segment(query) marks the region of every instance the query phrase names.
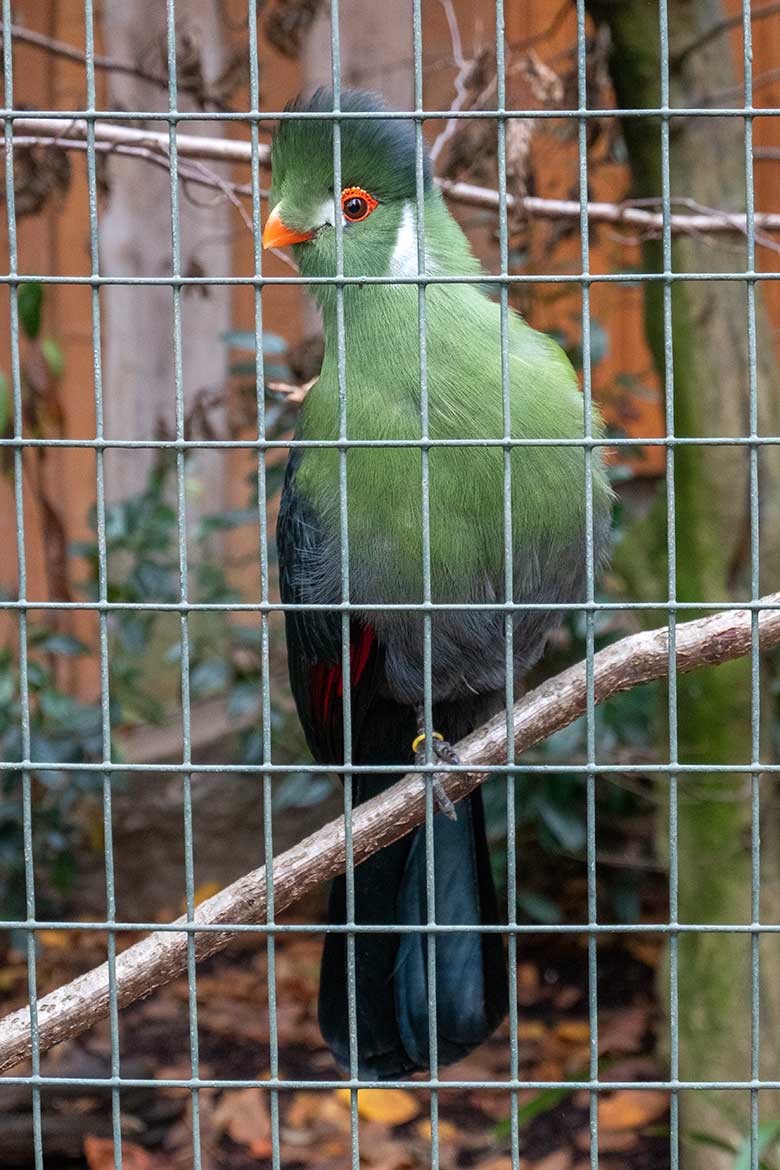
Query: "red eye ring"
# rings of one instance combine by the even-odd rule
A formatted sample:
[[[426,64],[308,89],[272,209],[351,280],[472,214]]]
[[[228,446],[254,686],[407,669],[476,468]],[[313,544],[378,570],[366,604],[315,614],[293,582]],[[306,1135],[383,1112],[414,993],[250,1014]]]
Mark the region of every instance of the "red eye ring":
[[[375,209],[378,205],[378,201],[368,192],[362,188],[353,186],[343,189],[341,196],[341,204],[344,217],[351,223],[359,222],[367,218]]]

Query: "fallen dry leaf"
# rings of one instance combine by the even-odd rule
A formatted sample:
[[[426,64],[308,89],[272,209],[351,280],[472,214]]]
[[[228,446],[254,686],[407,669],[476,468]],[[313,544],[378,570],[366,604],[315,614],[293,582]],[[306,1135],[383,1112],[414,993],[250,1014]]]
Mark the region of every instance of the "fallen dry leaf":
[[[632,1053],[641,1051],[643,1039],[648,1027],[649,1019],[649,1009],[639,1006],[629,1008],[616,1012],[603,1022],[599,1021],[598,1045],[600,1054],[611,1053]]]
[[[114,1142],[112,1138],[101,1138],[86,1134],[84,1141],[84,1152],[89,1170],[115,1170]],[[121,1145],[122,1163],[123,1170],[167,1170],[169,1163],[150,1153],[137,1144],[123,1141]]]
[[[36,932],[36,937],[41,946],[54,949],[67,949],[77,944],[77,939],[73,930],[60,929],[43,929]]]
[[[269,1026],[267,1013],[248,1003],[222,998],[216,998],[199,1009],[198,1017],[201,1030],[234,1041],[238,1038],[260,1045],[267,1043],[269,1036]]]
[[[255,1144],[265,1146],[270,1137],[270,1120],[266,1093],[260,1088],[225,1090],[213,1113],[213,1123],[215,1131],[219,1134],[226,1134],[235,1144],[251,1147]]]
[[[417,1166],[418,1160],[411,1151],[409,1143],[388,1133],[385,1127],[368,1123],[365,1127],[361,1127],[360,1150],[361,1163],[371,1167],[371,1170],[404,1170],[408,1167]]]
[[[460,1136],[460,1131],[454,1124],[446,1119],[440,1118],[438,1122],[438,1136],[440,1142],[450,1142],[457,1141]],[[432,1141],[432,1128],[430,1118],[426,1118],[418,1121],[414,1128],[417,1135],[426,1142]]]
[[[582,1000],[583,996],[582,990],[576,987],[565,986],[554,996],[553,1001],[555,1008],[560,1011],[566,1011]]]
[[[634,1132],[626,1130],[604,1130],[599,1133],[598,1144],[598,1150],[600,1154],[626,1152],[637,1147],[639,1140],[638,1135]],[[574,1139],[577,1149],[583,1152],[590,1152],[590,1132],[587,1128],[577,1132]]]
[[[485,1059],[488,1054],[483,1048],[476,1053],[471,1053],[462,1060],[450,1065],[442,1067],[439,1074],[441,1080],[461,1080],[490,1081],[496,1079],[492,1069]]]
[[[25,982],[27,978],[27,964],[26,963],[6,964],[0,972],[0,992],[6,993]]]
[[[518,963],[517,970],[518,1002],[523,1005],[534,1004],[539,996],[540,984],[539,969],[532,963]]]
[[[547,1026],[542,1022],[538,1020],[522,1020],[518,1022],[517,1031],[518,1040],[522,1042],[541,1042],[547,1037]]]
[[[343,1133],[350,1133],[350,1120],[348,1112],[332,1093],[310,1091],[296,1093],[284,1115],[284,1124],[287,1129],[297,1134],[305,1134],[308,1140],[324,1129],[335,1129]],[[345,1092],[349,1090],[337,1090],[338,1093]]]
[[[599,1129],[610,1130],[631,1130],[640,1129],[664,1116],[670,1107],[668,1093],[658,1090],[624,1089],[599,1099],[598,1108],[598,1119]]]
[[[652,968],[657,968],[663,945],[662,940],[658,940],[646,938],[635,938],[627,941],[624,948],[636,959]]]
[[[220,883],[215,881],[201,883],[195,890],[193,896],[194,904],[196,907],[209,898],[220,892],[222,887]]]
[[[249,1146],[249,1151],[254,1157],[263,1158],[271,1159],[273,1150],[273,1144],[272,1139],[268,1138],[251,1142]]]
[[[413,1094],[402,1089],[366,1089],[358,1091],[358,1114],[368,1121],[375,1121],[388,1126],[397,1126],[409,1121],[418,1115],[421,1104]],[[349,1108],[351,1101],[350,1089],[340,1089],[335,1092],[339,1102]]]
[[[572,1156],[570,1152],[566,1150],[558,1150],[551,1153],[540,1160],[531,1164],[528,1170],[570,1170],[572,1162]]]
[[[590,1023],[586,1020],[562,1020],[554,1029],[556,1037],[568,1044],[588,1044],[590,1037]]]

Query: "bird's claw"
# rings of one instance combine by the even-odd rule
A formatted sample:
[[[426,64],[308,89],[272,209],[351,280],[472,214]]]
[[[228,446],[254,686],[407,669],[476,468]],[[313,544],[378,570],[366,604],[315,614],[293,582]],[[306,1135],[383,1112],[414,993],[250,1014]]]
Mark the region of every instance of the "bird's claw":
[[[446,792],[442,782],[443,774],[433,773],[431,780],[431,784],[436,810],[440,812],[452,820],[457,820],[457,813],[454,804]],[[460,763],[460,759],[450,743],[443,739],[438,733],[434,733],[432,741],[432,753],[436,759],[444,763],[456,765]],[[427,762],[425,746],[425,736],[420,736],[415,742],[415,763],[419,766],[424,766]]]
[[[432,778],[432,791],[434,800],[437,810],[454,822],[457,820],[457,812],[454,804],[445,791],[440,778],[439,774],[434,774]]]

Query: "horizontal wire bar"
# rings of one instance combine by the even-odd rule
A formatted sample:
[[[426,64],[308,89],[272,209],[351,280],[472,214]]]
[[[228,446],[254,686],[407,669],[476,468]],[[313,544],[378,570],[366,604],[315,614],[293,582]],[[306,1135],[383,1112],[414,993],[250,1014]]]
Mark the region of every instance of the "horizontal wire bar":
[[[165,773],[174,774],[191,772],[206,775],[261,773],[284,775],[303,772],[314,775],[341,774],[398,775],[440,773],[491,774],[502,775],[519,773],[574,774],[621,774],[630,773],[651,774],[684,773],[699,774],[720,773],[730,775],[780,772],[780,765],[762,762],[726,764],[657,764],[635,763],[605,764],[571,764],[567,762],[539,765],[522,763],[504,764],[453,765],[438,761],[430,764],[317,764],[306,761],[281,764],[270,764],[146,763],[125,763],[105,761],[73,762],[57,762],[27,759],[20,761],[0,761],[0,773],[14,771],[39,771],[145,773]]]
[[[627,1089],[648,1091],[721,1090],[735,1091],[780,1089],[780,1080],[725,1080],[721,1081],[689,1080],[565,1080],[466,1080],[462,1079],[392,1080],[323,1079],[319,1080],[271,1078],[266,1079],[170,1078],[108,1077],[2,1076],[0,1090],[6,1085],[50,1088],[83,1087],[98,1089],[123,1088],[240,1089],[251,1088],[287,1090],[383,1089],[394,1088],[422,1091],[433,1089],[444,1090],[467,1090],[484,1089],[516,1091],[528,1090],[565,1089],[572,1092],[583,1090],[610,1092]]]
[[[435,438],[417,439],[340,439],[330,440],[278,439],[197,440],[177,439],[88,439],[68,438],[46,439],[35,437],[12,437],[0,439],[0,448],[59,448],[101,451],[106,449],[199,450],[257,450],[332,449],[336,450],[396,448],[426,450],[439,448],[496,448],[511,450],[516,448],[573,447],[581,449],[612,448],[640,449],[646,446],[668,448],[691,446],[774,446],[780,444],[780,435],[733,436],[615,437],[484,439]]]
[[[0,275],[0,285],[12,286],[33,283],[46,285],[156,287],[171,288],[225,286],[248,287],[303,286],[360,287],[373,286],[487,285],[495,288],[520,284],[541,285],[639,284],[654,282],[671,283],[720,281],[741,283],[780,280],[780,271],[741,269],[736,271],[660,272],[639,273],[629,272],[600,273],[588,272],[549,274],[510,273],[438,274],[415,276],[373,276],[365,275],[319,276],[282,275],[278,276],[232,275],[185,276],[68,274],[62,275],[10,272]]]
[[[92,932],[119,931],[130,933],[217,934],[224,932],[264,936],[270,934],[413,934],[418,935],[463,933],[508,935],[547,934],[587,935],[674,934],[680,933],[699,934],[780,934],[780,924],[744,923],[559,923],[553,924],[531,923],[497,924],[424,924],[418,925],[351,923],[329,924],[295,923],[213,923],[105,922],[74,922],[36,919],[32,920],[0,920],[0,926],[3,930]]]
[[[780,609],[780,601],[731,601],[687,602],[682,601],[578,602],[447,602],[370,603],[346,602],[329,604],[281,602],[126,602],[97,600],[79,602],[0,598],[0,610],[78,610],[99,613],[108,611],[178,613],[185,612],[240,613],[273,613],[308,612],[339,613],[407,612],[411,613],[488,612],[523,613],[527,612],[596,613],[657,611],[664,614],[678,612],[720,612],[734,610],[757,612],[773,612]]]
[[[200,111],[166,110],[130,111],[126,110],[42,109],[0,108],[0,118],[7,120],[26,119],[96,120],[131,121],[146,120],[163,122],[174,125],[180,122],[215,122],[312,121],[332,124],[355,121],[398,120],[428,121],[517,119],[552,120],[597,119],[609,117],[626,118],[726,117],[747,118],[780,116],[780,107],[751,105],[736,107],[680,107],[668,106],[616,108],[598,108],[512,109],[499,111],[490,109],[442,110],[417,109],[413,110],[351,111],[283,110]]]

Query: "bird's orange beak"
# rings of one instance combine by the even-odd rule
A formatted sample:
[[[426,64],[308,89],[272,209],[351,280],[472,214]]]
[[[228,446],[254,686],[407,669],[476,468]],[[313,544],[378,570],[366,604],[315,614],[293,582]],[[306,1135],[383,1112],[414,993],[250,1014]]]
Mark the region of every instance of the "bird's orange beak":
[[[278,212],[278,208],[274,208],[269,215],[264,228],[262,238],[263,249],[282,247],[311,240],[316,233],[312,231],[301,232],[290,228],[282,221]]]

